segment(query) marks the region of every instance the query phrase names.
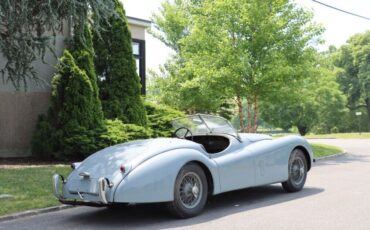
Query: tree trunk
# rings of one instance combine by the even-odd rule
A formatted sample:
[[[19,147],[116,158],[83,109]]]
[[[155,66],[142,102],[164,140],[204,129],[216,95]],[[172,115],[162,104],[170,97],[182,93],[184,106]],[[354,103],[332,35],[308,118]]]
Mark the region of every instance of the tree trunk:
[[[249,98],[247,101],[247,117],[248,115],[247,120],[247,126],[245,131],[249,133],[250,131],[251,133],[252,121],[252,104],[253,104],[251,99]]]
[[[238,111],[239,118],[240,124],[240,129],[243,133],[244,129],[244,120],[243,109],[242,100],[240,96],[237,96],[236,101],[237,101]]]
[[[368,124],[368,132],[370,132],[370,98],[369,98],[365,99],[365,100],[367,112],[368,123],[367,121]]]
[[[252,132],[255,133],[257,132],[258,124],[258,119],[259,105],[259,101],[258,96],[255,96],[254,100],[254,104],[253,107],[254,105],[253,112],[254,112],[253,119],[253,124],[254,122]]]
[[[305,136],[307,134],[308,130],[308,128],[304,126],[297,126],[299,132],[301,136]]]

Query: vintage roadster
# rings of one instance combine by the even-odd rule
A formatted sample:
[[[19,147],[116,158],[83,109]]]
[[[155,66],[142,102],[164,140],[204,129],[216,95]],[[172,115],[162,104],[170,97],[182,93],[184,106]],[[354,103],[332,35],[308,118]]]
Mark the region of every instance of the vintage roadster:
[[[200,213],[205,206],[208,196],[239,189],[281,182],[284,189],[288,192],[300,191],[305,184],[307,173],[310,169],[313,161],[313,154],[310,146],[306,140],[299,136],[290,136],[274,139],[267,135],[238,133],[225,118],[210,115],[198,114],[174,120],[174,138],[160,138],[134,141],[116,145],[104,149],[90,156],[81,162],[72,164],[73,170],[66,180],[62,175],[53,175],[53,193],[63,203],[77,205],[104,206],[112,206],[116,204],[131,204],[164,202],[175,215],[184,218],[191,217]]]

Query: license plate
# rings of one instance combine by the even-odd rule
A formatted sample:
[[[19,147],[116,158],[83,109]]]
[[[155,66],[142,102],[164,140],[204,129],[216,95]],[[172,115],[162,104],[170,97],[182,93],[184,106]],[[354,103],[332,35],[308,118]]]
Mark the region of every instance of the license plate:
[[[70,181],[71,183],[69,187],[69,191],[73,193],[78,193],[76,192],[93,194],[98,194],[98,190],[97,181],[98,180],[90,178],[88,179],[72,180]]]

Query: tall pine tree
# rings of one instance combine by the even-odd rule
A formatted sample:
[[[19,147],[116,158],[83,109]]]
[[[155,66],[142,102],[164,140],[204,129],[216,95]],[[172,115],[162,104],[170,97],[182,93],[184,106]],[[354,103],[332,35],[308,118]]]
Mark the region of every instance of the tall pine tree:
[[[95,113],[97,112],[101,114],[102,112],[97,111],[96,102],[96,93],[92,84],[86,72],[78,67],[74,59],[68,50],[65,50],[64,54],[60,59],[57,69],[52,81],[52,89],[51,104],[47,116],[40,116],[34,135],[32,142],[32,150],[33,154],[43,157],[50,157],[51,152],[57,159],[72,159],[81,158],[94,152],[97,148],[95,144],[94,130],[100,127],[98,124],[103,124],[102,117],[97,117]]]
[[[115,4],[116,16],[111,16],[109,23],[99,22],[106,28],[100,34],[93,37],[95,52],[95,62],[96,70],[99,80],[100,96],[102,103],[104,114],[106,118],[118,118],[127,123],[131,123],[141,125],[146,125],[147,119],[145,109],[140,94],[140,80],[136,70],[135,62],[132,54],[131,35],[128,27],[124,9],[121,3],[117,0],[113,0]]]
[[[99,96],[99,89],[97,84],[97,80],[94,62],[94,56],[95,54],[93,44],[91,31],[89,25],[85,24],[86,25],[82,28],[77,27],[79,26],[75,26],[74,30],[83,30],[84,36],[80,37],[76,36],[75,35],[70,45],[71,54],[74,58],[77,65],[80,69],[85,71],[90,80],[93,90],[93,105],[92,112],[94,115],[94,119],[97,126],[101,124],[103,119],[103,115],[101,102]]]

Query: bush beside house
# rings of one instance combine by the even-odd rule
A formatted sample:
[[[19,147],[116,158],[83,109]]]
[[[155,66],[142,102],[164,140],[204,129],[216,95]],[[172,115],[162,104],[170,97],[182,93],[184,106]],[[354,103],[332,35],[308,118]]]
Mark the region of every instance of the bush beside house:
[[[94,35],[94,46],[96,54],[95,62],[96,70],[99,79],[100,97],[102,102],[105,118],[112,119],[118,118],[125,123],[130,123],[140,125],[146,125],[147,119],[142,99],[140,95],[140,80],[136,70],[136,65],[133,56],[131,34],[128,28],[125,12],[122,5],[118,0],[114,0],[116,7],[116,11],[117,15],[110,18],[109,23],[105,22],[99,23],[106,28],[99,33]]]
[[[54,153],[54,157],[60,159],[67,158],[82,157],[92,150],[90,145],[94,143],[94,133],[92,130],[102,128],[100,124],[103,122],[100,109],[96,107],[96,100],[94,90],[90,80],[85,71],[80,69],[76,64],[70,52],[66,50],[57,67],[57,71],[54,76],[52,82],[52,88],[51,105],[46,117],[41,116],[34,135],[32,143],[32,151],[37,155],[47,157],[49,153]]]
[[[145,107],[147,112],[148,120],[148,125],[151,129],[153,133],[153,137],[170,137],[172,134],[172,128],[171,121],[172,121],[176,118],[181,117],[185,115],[184,113],[166,106],[160,105],[155,104],[151,102],[145,102]]]
[[[71,53],[74,58],[76,63],[79,68],[85,71],[90,80],[93,90],[94,95],[93,96],[93,108],[92,110],[95,117],[97,123],[101,122],[103,118],[103,114],[101,102],[99,98],[99,90],[97,82],[96,70],[95,69],[94,60],[95,52],[93,46],[92,35],[90,27],[86,24],[83,29],[84,36],[82,38],[75,36],[71,42]],[[75,30],[81,29],[75,26]],[[85,41],[82,41],[83,38]]]
[[[132,52],[131,37],[127,24],[123,7],[119,1],[115,0],[117,16],[110,18],[109,24],[101,21],[100,25],[107,27],[98,35],[92,36],[90,28],[87,24],[82,28],[73,28],[77,30],[83,30],[84,37],[80,38],[74,37],[68,44],[68,49],[61,58],[52,81],[52,92],[51,105],[47,115],[40,115],[32,141],[32,154],[41,158],[54,158],[62,160],[81,159],[99,150],[108,146],[133,140],[154,137],[170,137],[172,129],[170,121],[184,114],[168,107],[153,104],[148,102],[144,104],[140,94],[140,82],[136,70]]]
[[[151,137],[169,137],[172,133],[171,121],[176,118],[185,115],[181,112],[165,106],[158,105],[148,102],[145,103],[145,109],[148,115],[148,122],[147,126],[141,126],[133,124],[125,124],[121,119],[104,119],[102,114],[101,105],[97,94],[98,90],[91,81],[96,81],[96,78],[87,75],[85,69],[90,66],[92,70],[94,65],[77,65],[76,60],[67,49],[61,58],[52,82],[52,94],[51,105],[47,115],[40,115],[32,142],[32,151],[35,156],[42,158],[54,158],[62,160],[81,159],[95,152],[108,146],[133,140],[150,138]],[[88,63],[89,56],[79,55],[85,51],[73,52],[80,60],[86,58],[84,63]]]

